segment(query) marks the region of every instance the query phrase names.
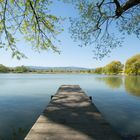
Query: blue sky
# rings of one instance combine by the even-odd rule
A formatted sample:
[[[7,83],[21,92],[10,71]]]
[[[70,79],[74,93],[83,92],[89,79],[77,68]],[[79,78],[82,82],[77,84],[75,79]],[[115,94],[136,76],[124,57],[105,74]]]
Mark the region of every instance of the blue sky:
[[[98,61],[94,59],[93,58],[94,55],[92,51],[94,47],[94,43],[92,46],[83,47],[79,47],[77,42],[74,42],[71,38],[69,33],[68,32],[69,23],[66,19],[62,24],[64,27],[64,32],[57,37],[61,40],[61,44],[59,44],[59,49],[61,50],[61,54],[53,53],[53,51],[41,51],[40,53],[36,52],[33,51],[30,44],[25,42],[22,38],[20,42],[16,45],[21,47],[20,48],[25,54],[28,58],[29,59],[24,59],[18,60],[11,58],[11,56],[10,52],[3,49],[0,50],[0,64],[3,64],[7,66],[27,65],[30,66],[30,65],[35,66],[58,66],[56,67],[63,66],[74,66],[92,68],[103,66],[110,62],[114,60],[118,60],[122,62],[123,63],[130,57],[136,54],[140,53],[140,40],[138,39],[134,36],[126,36],[126,38],[123,44],[123,47],[115,49],[114,49],[110,55],[110,57],[106,57],[100,61],[99,59]],[[54,2],[54,4],[50,7],[55,15],[61,15],[62,17],[77,16],[75,9],[69,4],[64,4],[60,2]]]

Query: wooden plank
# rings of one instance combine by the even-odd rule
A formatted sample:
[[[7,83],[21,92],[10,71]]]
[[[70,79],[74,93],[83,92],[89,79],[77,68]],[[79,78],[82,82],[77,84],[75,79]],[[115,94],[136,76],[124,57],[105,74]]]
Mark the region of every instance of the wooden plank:
[[[49,104],[45,109],[31,129],[25,139],[26,140],[121,140],[120,136],[117,134],[115,132],[109,124],[103,117],[89,98],[85,93],[79,86],[80,85],[62,85],[58,90],[56,94],[53,97]]]

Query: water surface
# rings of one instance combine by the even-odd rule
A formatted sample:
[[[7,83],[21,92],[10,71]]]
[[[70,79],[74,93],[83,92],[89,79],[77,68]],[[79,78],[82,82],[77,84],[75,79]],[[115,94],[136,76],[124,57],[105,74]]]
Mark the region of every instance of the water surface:
[[[140,76],[129,76],[125,77],[121,76],[106,76],[102,75],[80,74],[0,74],[0,140],[22,140],[45,107],[49,102],[51,95],[55,94],[59,86],[63,84],[79,84],[87,94],[93,98],[93,101],[99,110],[114,129],[126,139],[133,139],[138,136],[140,136]]]

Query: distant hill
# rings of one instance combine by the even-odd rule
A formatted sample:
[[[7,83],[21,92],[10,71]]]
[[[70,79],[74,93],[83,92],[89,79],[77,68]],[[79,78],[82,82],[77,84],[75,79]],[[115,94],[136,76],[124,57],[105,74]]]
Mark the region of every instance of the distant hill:
[[[69,66],[71,67],[50,67],[36,66],[25,66],[32,70],[52,70],[50,69],[57,70],[67,70],[65,71],[70,70],[76,71],[81,70],[89,70],[90,68],[77,67],[71,66],[73,67]]]

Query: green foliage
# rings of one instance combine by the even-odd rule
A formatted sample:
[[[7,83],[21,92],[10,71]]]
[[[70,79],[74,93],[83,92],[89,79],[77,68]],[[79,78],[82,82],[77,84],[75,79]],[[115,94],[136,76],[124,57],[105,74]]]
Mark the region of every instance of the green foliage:
[[[0,73],[6,73],[10,71],[11,70],[7,67],[1,64],[0,65]]]
[[[97,68],[94,70],[95,75],[96,74],[102,74],[103,72],[103,68],[101,67]]]
[[[108,64],[104,67],[101,67],[94,69],[94,73],[97,74],[118,74],[122,73],[123,69],[123,63],[122,65],[120,61],[112,61],[112,62]]]
[[[29,72],[29,69],[27,67],[23,66],[17,66],[19,67],[15,67],[14,70],[15,73],[24,73]]]
[[[122,65],[120,61],[112,61],[112,62],[105,66],[104,69],[105,74],[118,74],[122,72],[123,68],[123,63]]]
[[[35,50],[46,50],[51,49],[56,52],[59,52],[56,46],[55,45],[54,41],[58,41],[56,39],[56,35],[60,33],[62,31],[59,26],[60,24],[61,18],[56,17],[56,16],[49,13],[49,6],[52,2],[49,0],[34,0],[36,1],[30,0],[22,0],[18,1],[14,0],[1,0],[0,3],[0,10],[1,8],[0,15],[0,46],[1,48],[10,49],[12,52],[13,57],[16,56],[18,60],[22,57],[26,57],[19,50],[19,49],[16,45],[17,39],[19,39],[16,34],[22,34],[24,37],[26,41],[30,42]]]
[[[134,56],[127,60],[125,66],[125,73],[131,75],[140,75],[140,54],[138,54]]]
[[[79,17],[72,19],[71,20],[71,26],[70,31],[72,35],[72,39],[80,41],[82,46],[95,45],[94,50],[95,58],[97,58],[102,59],[102,58],[110,53],[112,49],[122,46],[122,43],[124,39],[126,34],[135,34],[139,39],[140,37],[140,5],[139,7],[140,1],[138,0],[112,0],[78,0],[80,1],[72,0],[64,0],[67,1],[71,1],[79,11]],[[119,38],[112,30],[112,28],[115,28],[120,33]]]
[[[138,0],[128,0],[124,1],[116,0],[112,1],[112,0],[67,0],[61,0],[67,2],[72,2],[79,11],[79,16],[75,19],[70,20],[72,24],[70,31],[74,40],[80,40],[82,46],[96,44],[94,49],[95,57],[100,59],[112,52],[110,51],[118,46],[122,46],[122,41],[126,34],[135,34],[139,39],[140,35],[140,5],[139,7],[140,1]],[[33,49],[38,51],[51,49],[55,52],[59,52],[58,48],[55,42],[60,40],[56,40],[56,36],[63,30],[60,27],[60,22],[63,18],[50,14],[49,6],[51,5],[53,1],[49,0],[0,0],[0,48],[4,48],[12,51],[12,56],[18,59],[26,56],[22,53],[21,53],[16,43],[21,36],[24,36],[24,39],[32,44]],[[116,27],[121,34],[122,32],[122,36],[118,38],[113,32],[110,27]],[[22,34],[18,37],[16,36]]]

